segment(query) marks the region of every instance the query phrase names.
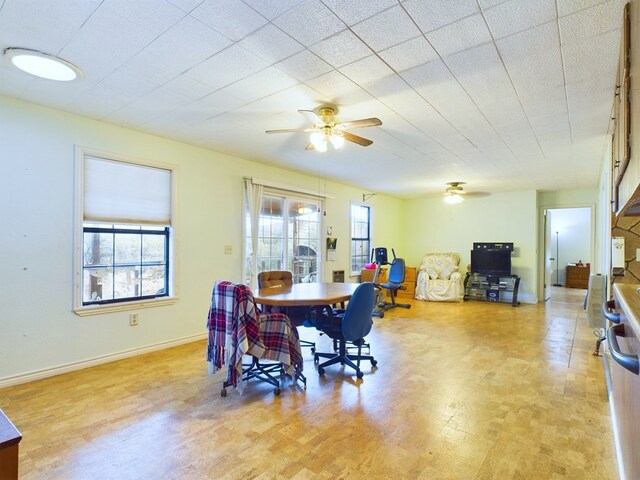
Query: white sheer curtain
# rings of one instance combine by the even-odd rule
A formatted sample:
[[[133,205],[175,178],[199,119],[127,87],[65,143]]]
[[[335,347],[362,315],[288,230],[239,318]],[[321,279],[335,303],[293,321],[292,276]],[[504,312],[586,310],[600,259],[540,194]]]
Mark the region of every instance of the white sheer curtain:
[[[262,199],[264,186],[259,184],[254,184],[251,178],[244,178],[245,185],[246,201],[250,217],[251,237],[251,258],[249,267],[250,275],[250,286],[257,289],[257,255],[258,243],[259,223]]]

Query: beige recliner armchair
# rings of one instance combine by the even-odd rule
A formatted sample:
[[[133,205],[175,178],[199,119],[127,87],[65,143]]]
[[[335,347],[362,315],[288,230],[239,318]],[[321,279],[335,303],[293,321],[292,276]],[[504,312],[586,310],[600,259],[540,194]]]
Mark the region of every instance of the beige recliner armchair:
[[[416,300],[437,301],[463,301],[464,293],[464,288],[462,275],[458,271],[458,267],[460,260],[460,255],[457,253],[431,253],[425,255],[422,260],[419,269],[415,294]]]

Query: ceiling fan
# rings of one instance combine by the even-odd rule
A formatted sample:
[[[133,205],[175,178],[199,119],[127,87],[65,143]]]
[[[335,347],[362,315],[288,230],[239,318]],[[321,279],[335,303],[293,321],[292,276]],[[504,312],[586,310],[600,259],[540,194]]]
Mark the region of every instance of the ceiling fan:
[[[306,150],[316,150],[320,152],[325,152],[330,142],[336,150],[343,147],[345,140],[365,147],[371,145],[373,141],[351,133],[347,131],[355,128],[359,128],[382,125],[382,121],[377,118],[371,118],[356,120],[345,122],[339,122],[335,114],[338,112],[332,107],[324,106],[314,110],[297,110],[312,123],[311,127],[295,129],[268,130],[265,132],[269,134],[278,133],[284,133],[305,132],[310,133],[310,143],[307,145]]]
[[[467,182],[456,181],[458,182],[448,182],[444,193],[443,194],[445,202],[451,204],[457,204],[462,202],[465,196],[474,196],[478,197],[483,196],[487,196],[490,194],[486,192],[465,192],[462,186]]]

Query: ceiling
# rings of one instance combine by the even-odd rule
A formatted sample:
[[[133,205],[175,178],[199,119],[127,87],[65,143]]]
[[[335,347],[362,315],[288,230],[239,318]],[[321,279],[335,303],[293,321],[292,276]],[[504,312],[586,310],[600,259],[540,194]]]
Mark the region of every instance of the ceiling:
[[[194,144],[248,159],[322,176],[376,191],[407,198],[443,192],[447,181],[466,181],[466,190],[488,192],[593,188],[597,186],[612,106],[624,0],[342,0],[0,0],[0,49],[19,46],[58,55],[84,70],[82,81],[58,83],[29,76],[0,60],[0,94],[17,98]],[[336,106],[341,121],[378,116],[384,125],[353,131],[375,142],[367,148],[348,142],[342,150],[323,153],[305,150],[309,138],[303,133],[266,135],[266,129],[301,128],[310,125],[297,109],[313,109],[326,104]]]

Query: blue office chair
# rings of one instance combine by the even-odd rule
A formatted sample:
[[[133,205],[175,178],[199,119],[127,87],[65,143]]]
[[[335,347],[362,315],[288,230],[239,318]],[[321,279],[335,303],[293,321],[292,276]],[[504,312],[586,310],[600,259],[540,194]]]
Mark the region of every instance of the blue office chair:
[[[401,258],[394,258],[389,269],[388,281],[385,283],[379,284],[379,287],[389,290],[391,302],[384,301],[376,306],[381,310],[388,310],[396,307],[407,308],[407,309],[411,308],[411,304],[401,304],[396,302],[397,291],[401,289],[407,289],[401,284],[404,282],[405,274],[405,261]]]
[[[315,327],[339,343],[337,352],[328,353],[316,352],[314,356],[314,361],[317,365],[321,357],[329,359],[318,366],[318,375],[323,375],[326,367],[338,363],[347,365],[356,370],[357,378],[362,378],[363,374],[360,368],[360,360],[369,360],[372,366],[376,366],[377,362],[372,355],[362,355],[362,347],[365,343],[363,338],[370,332],[373,323],[372,316],[375,303],[374,285],[369,282],[359,284],[348,303],[346,310],[342,313],[335,316],[322,319]],[[350,342],[358,348],[358,354],[351,354],[347,352],[346,342]]]

